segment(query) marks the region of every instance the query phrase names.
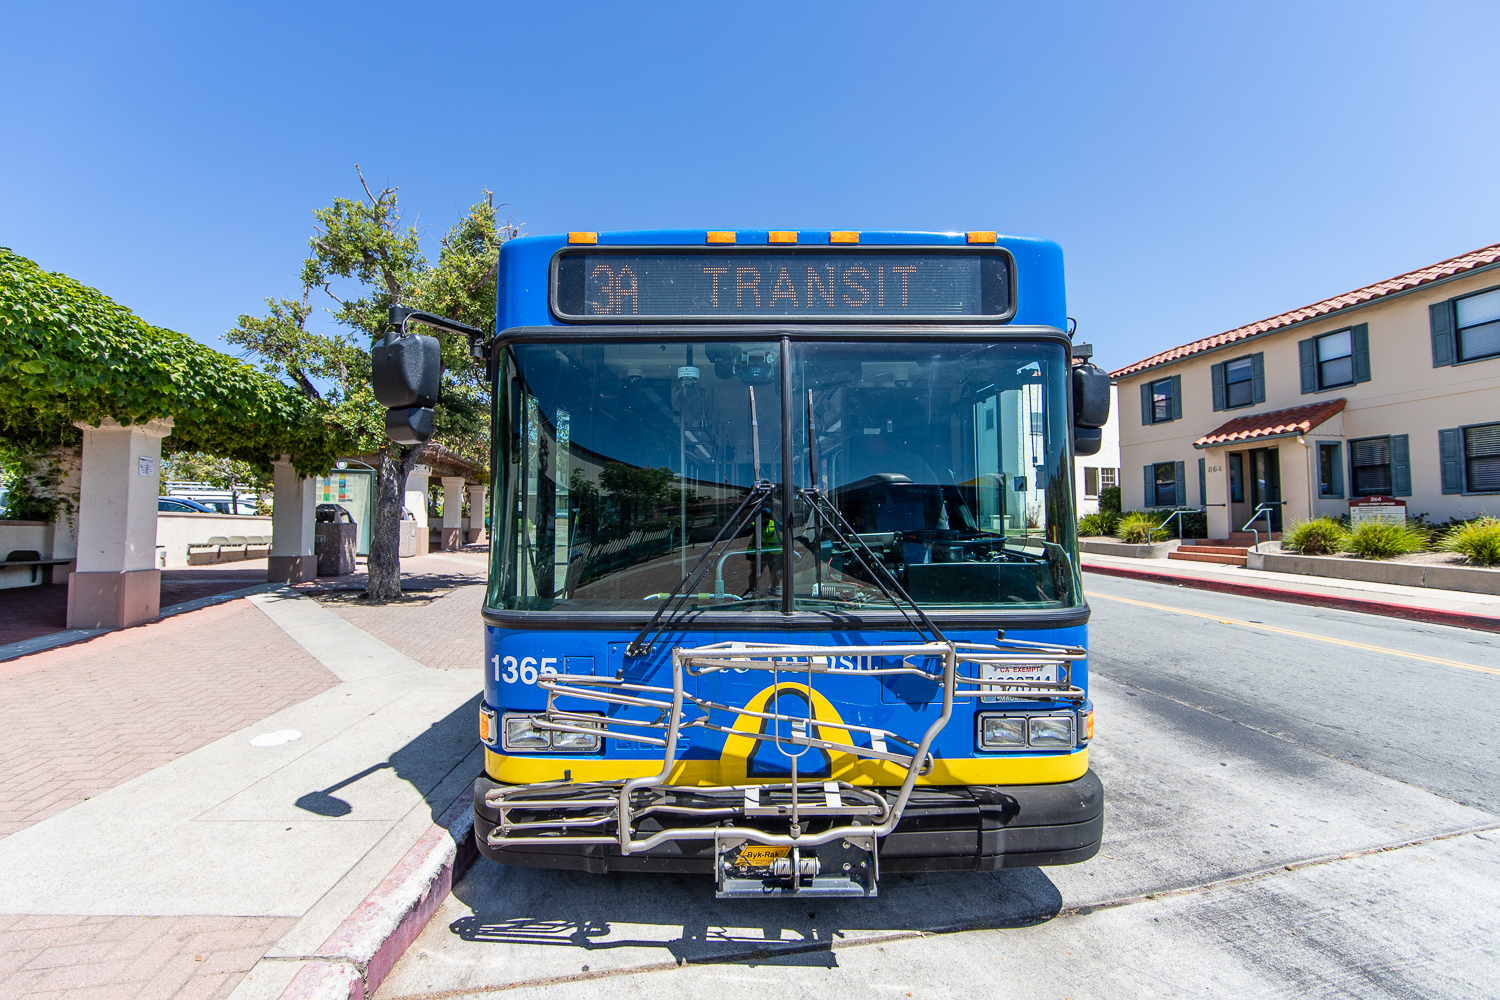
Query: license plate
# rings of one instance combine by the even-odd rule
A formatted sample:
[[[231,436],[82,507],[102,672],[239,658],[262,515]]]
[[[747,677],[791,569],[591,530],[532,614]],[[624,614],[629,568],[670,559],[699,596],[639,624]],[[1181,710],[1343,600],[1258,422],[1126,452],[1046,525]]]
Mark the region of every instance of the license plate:
[[[785,846],[755,845],[748,845],[741,849],[734,864],[746,867],[767,867],[772,865],[775,859],[788,856],[791,849]]]
[[[979,676],[983,680],[1000,679],[1019,682],[1044,683],[1057,683],[1059,666],[1055,664],[1005,664],[981,663]],[[1003,693],[983,695],[980,702],[993,703],[1008,700]],[[988,689],[994,691],[999,691],[1004,689]]]

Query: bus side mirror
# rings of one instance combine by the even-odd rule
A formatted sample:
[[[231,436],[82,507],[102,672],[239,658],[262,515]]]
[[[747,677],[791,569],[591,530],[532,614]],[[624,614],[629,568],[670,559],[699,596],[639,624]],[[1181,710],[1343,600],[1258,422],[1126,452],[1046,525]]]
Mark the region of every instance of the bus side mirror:
[[[1090,363],[1072,368],[1073,388],[1073,412],[1075,426],[1083,428],[1102,428],[1108,421],[1110,410],[1110,379],[1108,374],[1100,368]]]
[[[388,437],[395,442],[408,445],[425,443],[433,434],[433,409],[439,394],[442,367],[440,343],[436,338],[424,335],[407,335],[386,340],[371,351],[373,389],[377,400],[388,409],[385,422]]]
[[[1107,373],[1090,362],[1072,368],[1073,389],[1074,455],[1081,457],[1097,454],[1102,446],[1102,427],[1108,422],[1110,411],[1110,379]]]

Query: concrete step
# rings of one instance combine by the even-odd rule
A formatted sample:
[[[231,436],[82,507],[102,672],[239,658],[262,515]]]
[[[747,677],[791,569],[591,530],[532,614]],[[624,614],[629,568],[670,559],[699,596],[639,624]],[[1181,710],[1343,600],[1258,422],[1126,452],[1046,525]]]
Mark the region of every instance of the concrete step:
[[[1168,558],[1172,560],[1204,562],[1240,566],[1245,566],[1247,562],[1247,555],[1242,551],[1238,554],[1205,553],[1195,552],[1193,547],[1176,549],[1168,554]]]
[[[1256,535],[1251,532],[1232,532],[1226,541],[1230,544],[1239,544],[1252,545],[1256,540]],[[1276,540],[1281,539],[1281,532],[1268,533],[1262,530],[1259,536],[1259,541]]]
[[[1247,551],[1247,546],[1236,546],[1224,544],[1214,544],[1188,545],[1184,544],[1179,550],[1195,554],[1207,554],[1244,556]]]

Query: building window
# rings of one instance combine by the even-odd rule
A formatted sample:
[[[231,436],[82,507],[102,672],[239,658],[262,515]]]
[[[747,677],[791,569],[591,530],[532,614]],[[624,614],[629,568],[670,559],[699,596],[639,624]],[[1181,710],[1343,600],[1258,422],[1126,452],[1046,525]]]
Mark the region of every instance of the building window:
[[[1457,354],[1459,362],[1470,361],[1500,355],[1500,288],[1456,300]]]
[[[1177,470],[1180,463],[1167,462],[1155,464],[1151,467],[1153,487],[1149,505],[1157,507],[1173,507],[1178,505],[1178,481],[1181,475]]]
[[[1358,495],[1389,495],[1392,488],[1392,479],[1390,459],[1390,439],[1386,437],[1350,441],[1353,494]]]
[[[1483,426],[1464,428],[1464,461],[1468,492],[1476,493],[1487,492],[1500,492],[1500,423]]]
[[[1084,493],[1086,498],[1098,498],[1100,487],[1100,469],[1096,467],[1084,467]]]
[[[1141,383],[1142,424],[1147,425],[1166,422],[1181,418],[1182,414],[1181,391],[1181,375],[1154,381]]]
[[[1344,494],[1343,486],[1342,449],[1340,443],[1320,442],[1318,446],[1319,478],[1319,498],[1343,499]]]
[[[1318,386],[1320,390],[1354,383],[1353,355],[1351,331],[1344,330],[1316,338],[1318,371]]]
[[[1100,484],[1101,488],[1112,488],[1119,486],[1119,470],[1115,468],[1100,468]]]
[[[1229,458],[1230,494],[1231,503],[1244,503],[1244,462],[1242,453],[1230,453]]]
[[[1169,422],[1172,418],[1172,386],[1171,379],[1155,381],[1151,386],[1152,396],[1152,423]]]
[[[1305,393],[1318,392],[1369,381],[1371,377],[1368,338],[1368,324],[1359,324],[1352,327],[1305,340],[1299,343],[1301,370],[1301,392]]]
[[[1225,375],[1227,400],[1227,409],[1253,405],[1253,376],[1251,359],[1247,357],[1226,363]]]

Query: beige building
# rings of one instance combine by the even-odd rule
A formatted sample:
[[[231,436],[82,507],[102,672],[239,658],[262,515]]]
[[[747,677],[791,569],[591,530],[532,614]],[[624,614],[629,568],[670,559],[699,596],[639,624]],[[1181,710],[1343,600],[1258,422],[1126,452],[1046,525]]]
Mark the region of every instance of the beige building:
[[[1316,516],[1345,514],[1351,500],[1378,495],[1403,498],[1409,515],[1425,514],[1434,521],[1482,512],[1500,515],[1500,243],[1378,283],[1166,351],[1112,372],[1121,402],[1120,439],[1124,509],[1206,507],[1211,538],[1226,538],[1262,510],[1272,511],[1277,526]]]

